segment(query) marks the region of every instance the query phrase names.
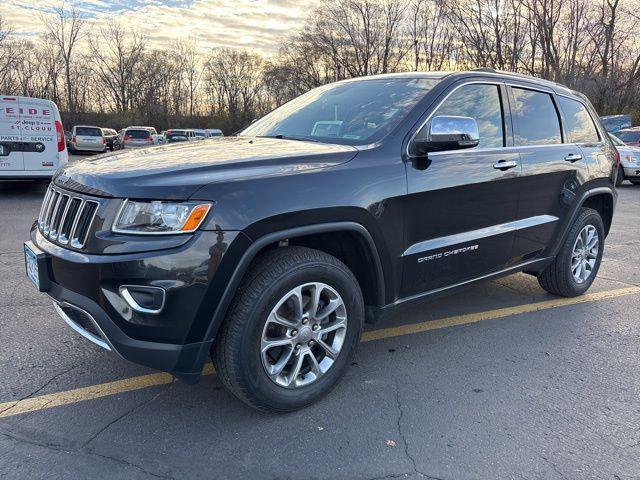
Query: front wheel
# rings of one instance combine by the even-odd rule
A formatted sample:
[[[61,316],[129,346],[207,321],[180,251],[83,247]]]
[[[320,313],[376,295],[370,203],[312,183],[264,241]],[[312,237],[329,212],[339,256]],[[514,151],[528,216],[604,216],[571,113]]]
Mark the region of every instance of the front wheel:
[[[226,319],[216,339],[212,352],[213,361],[225,386],[241,400],[262,411],[283,412],[295,410],[307,406],[328,392],[344,374],[352,359],[361,335],[364,318],[364,303],[357,280],[348,268],[336,258],[323,252],[303,247],[283,247],[262,255],[248,273],[237,293]]]
[[[620,165],[619,164],[618,169],[615,185],[616,187],[621,185],[625,179],[624,170],[622,166]]]
[[[555,259],[538,277],[539,284],[549,293],[566,297],[571,297],[580,295],[587,291],[595,279],[601,262],[604,248],[604,226],[599,213],[592,209],[582,207]]]

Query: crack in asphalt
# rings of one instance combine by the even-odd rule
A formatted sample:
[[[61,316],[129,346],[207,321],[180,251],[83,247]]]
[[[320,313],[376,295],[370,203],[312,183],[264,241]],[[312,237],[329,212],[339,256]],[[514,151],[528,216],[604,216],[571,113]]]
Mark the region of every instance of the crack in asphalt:
[[[74,366],[56,374],[39,387],[30,393],[23,397],[19,399],[14,403],[8,407],[2,410],[0,410],[0,414],[10,411],[12,409],[21,402],[27,399],[32,397],[41,391],[58,378],[76,368],[75,366]]]
[[[154,401],[162,395],[172,389],[177,379],[173,378],[166,388],[162,389],[152,397],[136,405],[132,408],[128,410],[108,423],[81,445],[80,449],[84,449],[99,436],[108,429],[112,426],[136,411],[144,406],[148,405]]]
[[[555,462],[553,462],[546,457],[540,454],[540,458],[553,469],[553,471],[557,473],[560,477],[560,478],[565,479],[567,478],[558,468]]]
[[[84,455],[97,457],[113,461],[125,466],[137,469],[145,474],[158,478],[169,480],[175,480],[175,477],[157,473],[147,470],[139,465],[121,458],[96,452],[87,446],[100,435],[113,425],[144,406],[148,405],[162,395],[170,390],[175,383],[175,378],[167,387],[154,395],[150,398],[138,404],[113,420],[109,422],[77,449],[70,449],[54,443],[35,441],[0,429],[0,435],[10,439],[16,442],[39,447],[71,455]],[[2,413],[9,411],[22,401],[32,397],[41,391],[58,378],[76,368],[75,366],[56,374],[49,379],[39,387],[18,400],[10,406],[0,411]]]
[[[36,446],[50,450],[59,453],[65,453],[73,456],[78,455],[97,457],[117,462],[128,467],[134,468],[150,476],[167,480],[177,480],[173,477],[164,475],[147,470],[141,466],[123,459],[115,457],[99,454],[95,452],[78,449],[74,450],[66,449],[62,446],[51,443],[34,441],[0,430],[0,435],[1,435],[16,442],[32,446]]]
[[[444,480],[444,479],[427,474],[421,471],[417,467],[417,463],[409,451],[409,445],[402,428],[402,421],[404,414],[400,397],[400,389],[397,381],[395,382],[396,400],[396,406],[398,411],[397,426],[399,436],[402,440],[404,448],[405,455],[411,463],[416,474],[424,478],[431,480]],[[398,477],[389,477],[393,479]]]
[[[597,278],[620,283],[625,285],[638,287],[640,284],[632,283],[628,282],[618,279],[614,278],[606,277],[600,274],[599,273]]]

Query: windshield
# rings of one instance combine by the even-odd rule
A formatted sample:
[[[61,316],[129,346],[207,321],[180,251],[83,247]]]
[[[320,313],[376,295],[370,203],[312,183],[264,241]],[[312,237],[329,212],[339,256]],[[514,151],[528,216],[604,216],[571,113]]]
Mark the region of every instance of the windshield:
[[[631,142],[638,142],[640,139],[640,131],[630,131],[626,132],[619,132],[618,135],[619,139],[623,141],[628,143]]]
[[[392,130],[404,117],[440,80],[433,78],[388,78],[382,79],[336,83],[317,88],[285,104],[251,125],[239,134],[245,136],[260,136],[305,139],[334,143],[361,145],[377,141]]]
[[[99,137],[103,135],[102,130],[98,128],[86,127],[76,127],[76,135],[79,136],[92,136]]]

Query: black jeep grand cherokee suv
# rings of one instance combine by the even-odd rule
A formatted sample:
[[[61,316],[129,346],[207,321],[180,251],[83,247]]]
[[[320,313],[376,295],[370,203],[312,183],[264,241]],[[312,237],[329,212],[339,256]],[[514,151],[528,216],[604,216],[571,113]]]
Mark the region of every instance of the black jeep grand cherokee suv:
[[[188,145],[172,145],[105,156],[64,167],[53,180],[25,248],[28,275],[51,297],[60,316],[83,336],[129,360],[169,372],[188,381],[197,380],[210,354],[224,384],[242,400],[262,410],[285,411],[303,407],[327,392],[343,374],[354,354],[365,321],[373,321],[396,307],[479,281],[522,271],[538,276],[541,287],[554,294],[571,297],[586,292],[597,274],[616,199],[617,154],[586,97],[557,84],[527,77],[484,70],[449,74],[415,73],[358,78],[320,87],[284,105],[245,129],[239,136]]]

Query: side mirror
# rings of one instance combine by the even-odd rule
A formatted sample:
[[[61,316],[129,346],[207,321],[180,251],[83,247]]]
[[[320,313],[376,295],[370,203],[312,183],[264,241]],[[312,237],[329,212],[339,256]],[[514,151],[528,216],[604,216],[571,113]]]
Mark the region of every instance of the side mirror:
[[[454,116],[436,116],[431,119],[429,129],[425,138],[415,138],[413,142],[413,150],[420,155],[425,155],[429,152],[472,148],[478,146],[479,142],[479,132],[476,120],[470,117]]]

